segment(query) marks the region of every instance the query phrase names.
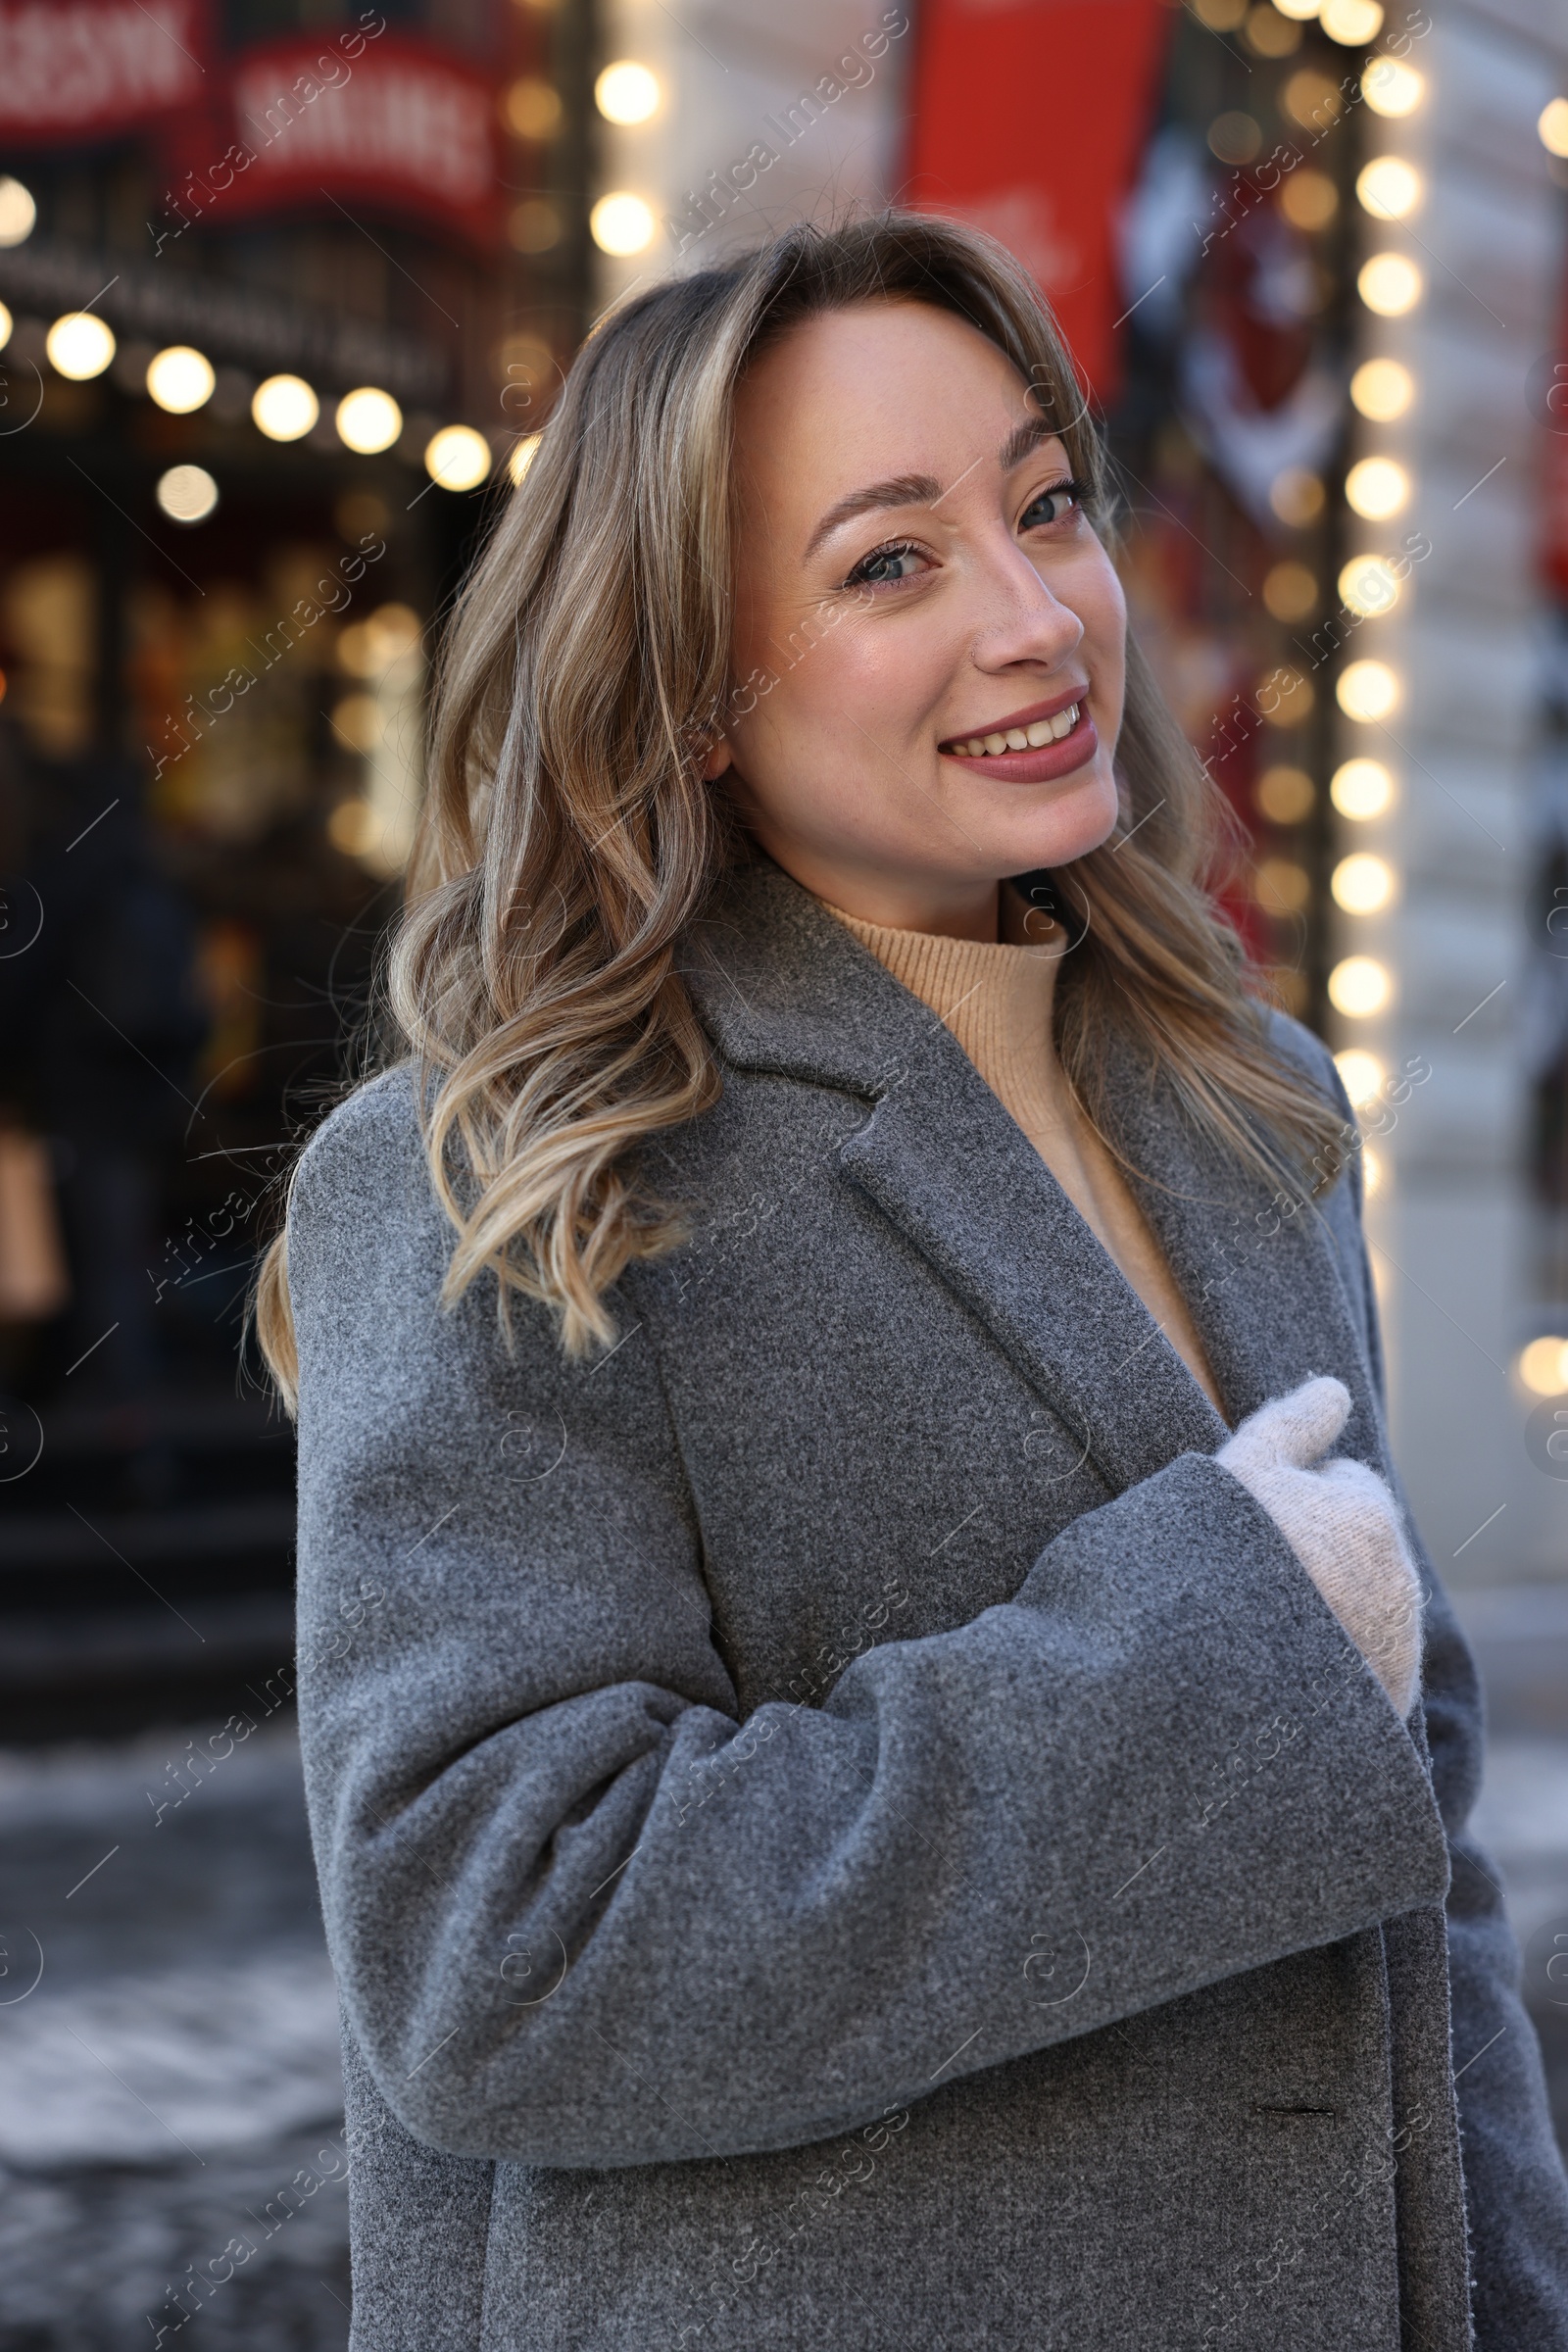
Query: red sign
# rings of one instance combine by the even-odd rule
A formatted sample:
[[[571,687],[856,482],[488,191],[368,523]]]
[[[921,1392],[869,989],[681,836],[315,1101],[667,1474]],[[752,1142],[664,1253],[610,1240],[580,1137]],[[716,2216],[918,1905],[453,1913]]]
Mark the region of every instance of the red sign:
[[[7,143],[65,144],[104,137],[194,104],[203,95],[207,48],[205,0],[0,0],[0,135]]]
[[[217,220],[308,207],[330,210],[333,198],[440,224],[469,239],[490,244],[500,229],[498,134],[492,88],[479,74],[442,51],[406,37],[388,34],[372,10],[355,30],[275,43],[242,53],[230,69],[230,147],[214,155],[205,196],[198,185],[179,200],[199,210],[213,202]]]
[[[1124,307],[1113,250],[1117,211],[1131,189],[1149,129],[1171,13],[1164,0],[924,0],[914,81],[912,133],[903,200],[914,209],[962,219],[996,235],[1029,270],[1049,299],[1081,369],[1102,401],[1114,392],[1117,367],[1113,329]]]

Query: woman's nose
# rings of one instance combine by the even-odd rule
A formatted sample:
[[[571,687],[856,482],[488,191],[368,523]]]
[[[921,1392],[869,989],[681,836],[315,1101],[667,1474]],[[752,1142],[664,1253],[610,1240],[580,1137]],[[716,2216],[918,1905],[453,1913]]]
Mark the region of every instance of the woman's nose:
[[[1047,585],[1022,549],[1010,544],[986,563],[975,584],[980,607],[973,646],[974,658],[981,668],[1001,668],[1029,659],[1054,666],[1072,654],[1085,636],[1085,622]]]

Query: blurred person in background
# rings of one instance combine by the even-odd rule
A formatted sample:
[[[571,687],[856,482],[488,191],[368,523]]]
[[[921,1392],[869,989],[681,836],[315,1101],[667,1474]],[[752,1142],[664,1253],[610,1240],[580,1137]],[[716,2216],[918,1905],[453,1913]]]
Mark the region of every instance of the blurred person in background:
[[[405,1055],[337,1109],[304,1154],[259,1297],[262,1342],[300,1426],[300,1723],[328,1936],[345,2006],[358,2346],[964,2345],[1568,2347],[1568,2199],[1494,1869],[1466,1838],[1483,1737],[1474,1663],[1402,1502],[1389,1451],[1353,1124],[1325,1049],[1263,1002],[1207,895],[1213,790],[1162,708],[1124,620],[1101,449],[1038,290],[997,244],[954,224],[897,216],[771,245],[626,302],[591,337],[458,611],[438,698],[432,782],[390,981]]]
[[[39,922],[27,951],[0,963],[0,1093],[28,1132],[50,1139],[72,1276],[70,1315],[58,1335],[58,1374],[89,1348],[72,1394],[114,1404],[143,1400],[161,1373],[157,1316],[159,1164],[170,1144],[179,1145],[193,1116],[191,1065],[206,1027],[192,982],[192,925],[187,906],[154,862],[140,811],[142,780],[133,762],[91,753],[72,761],[34,761],[25,842],[12,885],[17,908]]]

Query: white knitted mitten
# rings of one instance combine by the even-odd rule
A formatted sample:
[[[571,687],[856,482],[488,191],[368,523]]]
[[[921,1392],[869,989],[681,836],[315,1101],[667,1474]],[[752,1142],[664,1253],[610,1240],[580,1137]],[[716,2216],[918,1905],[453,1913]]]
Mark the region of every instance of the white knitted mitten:
[[[1418,1571],[1407,1544],[1397,1503],[1385,1482],[1363,1463],[1340,1458],[1312,1468],[1343,1428],[1351,1404],[1348,1391],[1338,1379],[1318,1376],[1284,1397],[1272,1399],[1247,1418],[1214,1458],[1243,1484],[1278,1526],[1321,1594],[1379,1678],[1401,1719],[1409,1713],[1419,1686],[1422,1594]]]

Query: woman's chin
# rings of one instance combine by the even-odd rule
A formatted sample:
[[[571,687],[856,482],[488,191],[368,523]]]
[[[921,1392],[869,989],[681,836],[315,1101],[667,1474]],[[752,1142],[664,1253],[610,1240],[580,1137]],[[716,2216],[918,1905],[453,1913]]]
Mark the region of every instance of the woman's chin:
[[[1005,870],[1009,874],[1067,865],[1102,845],[1115,829],[1119,815],[1119,801],[1113,776],[1089,773],[1082,779],[1072,778],[1070,791],[1059,786],[1046,805],[1028,813],[1020,812],[1019,822],[1006,827],[1007,855],[1014,859]]]

